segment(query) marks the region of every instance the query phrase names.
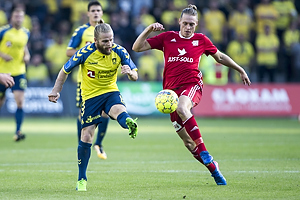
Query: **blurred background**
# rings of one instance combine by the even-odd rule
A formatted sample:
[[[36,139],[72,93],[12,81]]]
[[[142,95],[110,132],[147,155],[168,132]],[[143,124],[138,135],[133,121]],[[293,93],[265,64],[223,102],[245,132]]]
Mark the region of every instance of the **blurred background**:
[[[210,57],[203,55],[199,67],[204,76],[204,94],[202,104],[207,106],[198,106],[199,110],[194,110],[195,116],[298,116],[300,112],[298,100],[300,91],[300,0],[211,0],[207,1],[194,0],[100,0],[104,13],[103,18],[106,23],[110,23],[115,33],[115,42],[126,48],[139,69],[139,78],[138,83],[129,83],[127,77],[118,76],[120,89],[130,113],[138,115],[159,115],[155,108],[154,99],[157,92],[162,89],[161,82],[164,62],[162,52],[154,50],[141,53],[136,53],[131,50],[132,45],[138,35],[151,23],[160,22],[165,26],[165,30],[179,30],[178,19],[182,10],[189,4],[193,4],[197,6],[199,14],[199,22],[196,32],[201,32],[208,36],[221,52],[225,52],[246,70],[253,84],[250,88],[242,86],[239,75],[225,67],[217,63]],[[59,71],[68,58],[66,54],[67,45],[75,29],[79,26],[88,22],[87,11],[88,0],[0,0],[0,26],[9,23],[10,11],[14,4],[24,7],[26,11],[26,17],[23,25],[30,30],[31,35],[28,43],[31,59],[27,67],[28,88],[26,94],[24,112],[30,115],[76,116],[75,98],[77,73],[72,72],[63,88],[61,101],[56,104],[48,103],[47,96],[50,92]],[[0,116],[12,116],[16,108],[12,94],[8,89],[6,103],[0,111]]]

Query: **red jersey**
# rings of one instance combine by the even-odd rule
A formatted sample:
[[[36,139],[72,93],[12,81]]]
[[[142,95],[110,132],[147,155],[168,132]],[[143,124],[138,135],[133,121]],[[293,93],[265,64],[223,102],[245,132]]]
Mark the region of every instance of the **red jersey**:
[[[156,49],[160,50],[164,52],[164,59],[165,63],[163,75],[163,89],[174,89],[179,87],[185,84],[194,83],[198,83],[202,87],[203,84],[202,79],[202,73],[198,68],[201,56],[204,52],[208,56],[216,53],[217,49],[208,38],[204,34],[200,33],[195,33],[191,38],[185,38],[180,35],[179,32],[172,31],[168,31],[148,39],[147,40],[152,49]]]

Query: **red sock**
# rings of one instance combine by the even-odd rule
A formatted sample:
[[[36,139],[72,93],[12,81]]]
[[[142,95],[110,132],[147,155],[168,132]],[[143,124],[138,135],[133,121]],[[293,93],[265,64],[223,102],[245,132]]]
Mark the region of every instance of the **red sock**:
[[[185,121],[183,124],[187,132],[192,139],[196,144],[201,152],[203,151],[207,151],[207,150],[205,146],[199,129],[196,121],[193,115],[192,117]]]
[[[191,152],[196,159],[201,163],[203,164],[203,162],[200,156],[200,151],[197,145],[193,151],[191,151]],[[207,166],[206,166],[211,173],[215,171],[216,167],[212,162],[211,164],[210,164]]]

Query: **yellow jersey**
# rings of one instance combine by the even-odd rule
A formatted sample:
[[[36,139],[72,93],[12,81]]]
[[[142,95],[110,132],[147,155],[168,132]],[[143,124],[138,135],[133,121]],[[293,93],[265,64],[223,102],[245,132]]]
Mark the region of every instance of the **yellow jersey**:
[[[69,43],[67,49],[79,49],[94,42],[94,31],[95,27],[90,25],[90,23],[88,23],[81,26],[76,29],[75,30]],[[79,67],[77,77],[77,82],[81,82],[82,81],[81,76],[81,67]]]
[[[24,28],[18,29],[18,30],[13,27],[10,25],[6,25],[0,28],[0,52],[11,56],[12,60],[8,61],[8,62],[3,59],[0,56],[0,73],[9,73],[13,76],[17,76],[26,73],[26,69],[24,59],[23,61],[25,49],[30,35],[29,30],[28,30]]]
[[[131,59],[127,51],[121,45],[114,44],[110,55],[103,54],[96,49],[95,42],[91,44],[86,46],[77,51],[67,62],[63,67],[63,71],[67,74],[71,72],[74,67],[81,65],[82,75],[81,89],[82,93],[82,97],[83,101],[106,93],[115,91],[119,91],[117,84],[117,70],[120,65],[128,65],[132,69],[137,70],[136,66]]]

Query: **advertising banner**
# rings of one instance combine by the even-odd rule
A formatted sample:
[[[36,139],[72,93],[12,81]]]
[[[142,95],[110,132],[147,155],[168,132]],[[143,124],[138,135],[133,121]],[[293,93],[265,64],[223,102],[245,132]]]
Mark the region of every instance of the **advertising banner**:
[[[199,116],[298,116],[300,113],[300,84],[252,84],[250,87],[237,84],[230,84],[223,86],[215,86],[205,85],[204,87],[202,100],[198,106],[193,109],[194,115]]]

